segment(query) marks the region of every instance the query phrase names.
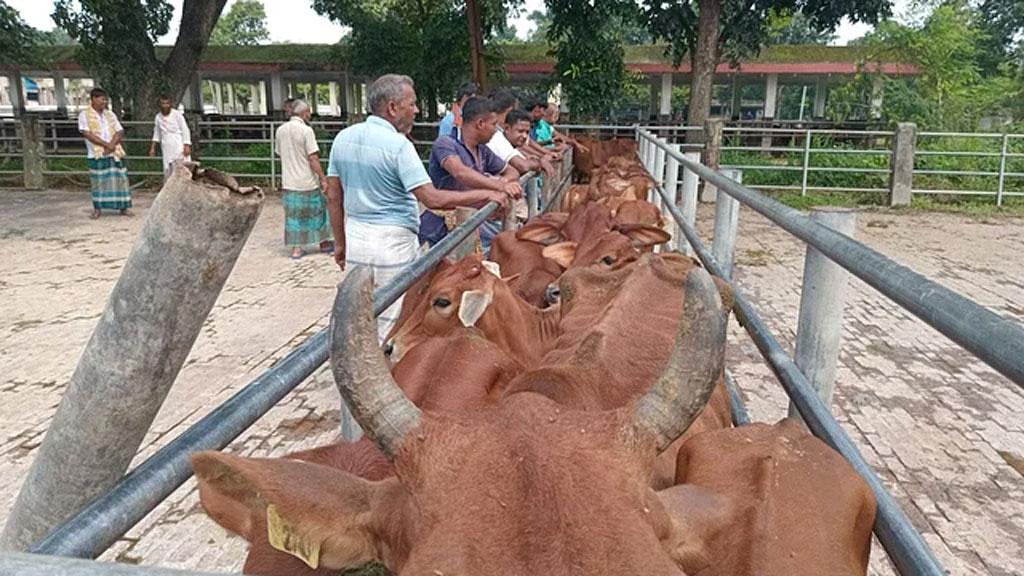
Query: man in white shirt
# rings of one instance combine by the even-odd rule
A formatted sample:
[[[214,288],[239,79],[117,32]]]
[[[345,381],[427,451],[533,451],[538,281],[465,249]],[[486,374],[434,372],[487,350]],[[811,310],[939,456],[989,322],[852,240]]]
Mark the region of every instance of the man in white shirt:
[[[327,188],[327,181],[320,163],[319,150],[314,130],[308,125],[311,115],[310,106],[302,100],[295,99],[292,104],[291,117],[275,132],[276,152],[281,157],[283,198],[285,213],[285,244],[292,248],[291,258],[298,259],[305,255],[304,246],[319,243],[320,252],[333,253],[332,231],[324,192]]]
[[[78,128],[86,142],[93,210],[91,218],[99,218],[103,209],[117,210],[123,215],[128,214],[132,204],[132,194],[129,184],[126,167],[123,161],[126,155],[123,145],[124,130],[116,115],[108,109],[108,95],[103,89],[96,87],[90,91],[90,104],[78,116]]]
[[[154,129],[151,146],[149,150],[149,156],[155,156],[157,143],[159,144],[162,154],[163,167],[165,178],[168,176],[171,163],[177,160],[191,161],[191,136],[190,129],[182,112],[172,107],[172,99],[165,95],[159,98],[160,112],[156,114],[154,121]]]

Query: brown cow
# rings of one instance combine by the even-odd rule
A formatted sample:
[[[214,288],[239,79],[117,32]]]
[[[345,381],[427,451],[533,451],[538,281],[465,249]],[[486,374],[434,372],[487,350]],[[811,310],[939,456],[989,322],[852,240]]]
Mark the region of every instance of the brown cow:
[[[690,532],[691,540],[704,541],[704,550],[690,557],[705,556],[704,566],[691,566],[687,573],[696,576],[863,576],[867,570],[876,502],[867,484],[840,455],[788,418],[773,426],[761,424],[697,434],[686,441],[679,453],[676,481],[686,484],[663,492],[663,501],[682,512],[690,511],[689,524],[701,526],[702,539]],[[702,508],[693,502],[710,497],[716,502]],[[694,515],[692,511],[703,508],[702,514]]]
[[[408,313],[403,309],[404,321],[388,340],[385,348],[393,362],[398,362],[409,350],[433,337],[449,335],[460,326],[474,326],[514,360],[526,366],[532,365],[542,356],[557,333],[558,313],[556,309],[542,310],[530,305],[512,291],[508,284],[485,267],[480,255],[469,255],[457,263],[449,264],[434,273],[433,279]]]
[[[489,409],[459,415],[422,412],[405,398],[392,380],[378,349],[371,308],[372,296],[369,272],[356,268],[341,287],[332,321],[331,369],[362,426],[394,462],[397,477],[374,483],[326,466],[285,459],[247,459],[209,451],[192,456],[204,508],[219,524],[252,540],[264,517],[270,542],[314,567],[349,569],[377,560],[397,574],[552,574],[682,576],[675,548],[677,525],[648,483],[653,458],[684,431],[710,394],[724,361],[725,319],[714,285],[701,269],[687,277],[685,315],[668,365],[647,394],[624,408],[598,412],[575,412],[535,393],[518,394]]]
[[[574,170],[579,180],[586,180],[596,168],[603,166],[613,157],[622,156],[629,158],[635,158],[637,153],[638,145],[636,141],[632,139],[621,138],[609,140],[600,140],[583,137],[576,139],[580,146],[574,150],[573,158]]]
[[[672,348],[682,310],[680,293],[687,278],[698,267],[692,259],[677,255],[646,255],[628,266],[604,270],[582,268],[567,271],[559,282],[562,293],[560,335],[535,370],[527,370],[509,384],[507,395],[528,391],[540,393],[566,406],[579,410],[606,410],[626,405],[646,392],[647,387],[662,370]],[[694,424],[695,430],[700,431],[731,425],[730,408],[724,381],[720,379],[711,400]],[[670,486],[674,480],[677,445],[658,458],[653,484],[655,488]],[[721,300],[727,311],[731,309],[731,294],[726,284],[720,283]]]

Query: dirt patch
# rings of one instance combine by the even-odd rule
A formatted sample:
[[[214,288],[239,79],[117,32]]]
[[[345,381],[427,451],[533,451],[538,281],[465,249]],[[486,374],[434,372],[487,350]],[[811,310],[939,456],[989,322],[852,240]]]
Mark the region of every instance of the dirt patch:
[[[739,265],[748,266],[763,267],[768,266],[769,262],[773,255],[770,251],[759,249],[751,249],[745,251],[739,259],[738,263]]]

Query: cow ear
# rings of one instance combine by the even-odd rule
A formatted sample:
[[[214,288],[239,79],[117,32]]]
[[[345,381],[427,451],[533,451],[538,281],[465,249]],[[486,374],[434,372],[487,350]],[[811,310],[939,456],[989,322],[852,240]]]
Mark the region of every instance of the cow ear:
[[[322,567],[339,570],[358,567],[377,559],[377,550],[381,548],[371,527],[375,516],[373,504],[381,500],[378,493],[388,486],[388,482],[374,483],[326,466],[296,460],[243,458],[216,452],[201,452],[192,456],[192,463],[199,485],[200,501],[210,517],[223,527],[244,537],[256,546],[262,543],[300,559],[311,568]]]
[[[501,272],[500,265],[498,262],[486,260],[482,260],[482,266],[496,277],[501,278]]]
[[[554,261],[563,268],[568,268],[575,258],[578,243],[570,241],[566,241],[551,245],[544,248],[542,252],[543,256]]]
[[[630,238],[631,242],[635,247],[640,248],[652,246],[666,242],[671,239],[671,235],[663,229],[657,227],[646,225],[625,225],[618,228],[620,232]]]
[[[473,290],[463,292],[458,314],[460,320],[465,327],[475,326],[476,323],[486,311],[493,298],[493,294],[491,291]]]
[[[515,235],[518,240],[534,242],[546,246],[558,241],[561,237],[561,225],[556,222],[552,222],[544,220],[538,220],[527,224],[517,231]]]

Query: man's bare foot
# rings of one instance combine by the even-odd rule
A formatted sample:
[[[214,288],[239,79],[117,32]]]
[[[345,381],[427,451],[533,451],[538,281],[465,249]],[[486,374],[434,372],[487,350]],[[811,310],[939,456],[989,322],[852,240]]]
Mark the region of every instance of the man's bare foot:
[[[120,214],[123,215],[130,215],[132,214],[130,210],[126,208],[122,209],[120,209]]]
[[[90,215],[91,220],[92,219],[96,219],[100,218],[101,214],[101,210],[99,209],[94,209]]]

